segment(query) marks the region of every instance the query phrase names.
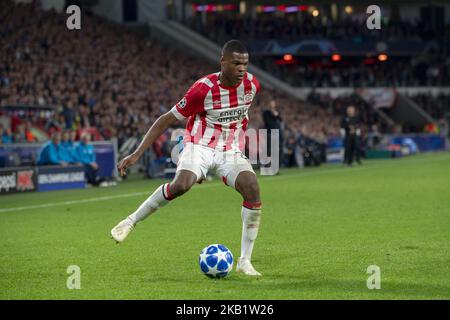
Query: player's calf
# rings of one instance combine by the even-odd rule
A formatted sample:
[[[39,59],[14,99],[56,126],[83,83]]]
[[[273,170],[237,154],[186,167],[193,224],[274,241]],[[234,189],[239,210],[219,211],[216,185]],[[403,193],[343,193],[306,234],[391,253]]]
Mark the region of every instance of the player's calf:
[[[176,176],[173,182],[164,184],[157,188],[150,197],[146,199],[136,211],[131,214],[124,220],[123,220],[111,230],[111,236],[119,243],[125,240],[125,239],[134,228],[137,223],[145,219],[160,208],[166,205],[170,201],[188,191],[192,185],[196,183],[196,175],[187,171],[180,171]]]
[[[262,275],[255,270],[251,263],[251,258],[254,245],[256,239],[258,234],[261,218],[262,211],[261,210],[261,202],[250,202],[244,201],[243,204],[241,213],[243,225],[242,229],[241,248],[241,255],[238,262],[237,267],[237,271],[245,273],[247,275],[257,276]]]
[[[152,194],[152,195],[143,202],[136,211],[131,214],[125,219],[118,223],[111,231],[111,237],[119,243],[123,242],[125,239],[134,228],[137,223],[145,219],[153,213],[160,208],[164,206],[171,200],[170,191],[170,187],[168,183],[166,183],[157,188]]]
[[[261,274],[255,270],[251,263],[251,258],[254,244],[258,234],[262,214],[259,187],[255,174],[251,172],[241,172],[236,180],[236,188],[241,194],[244,199],[241,212],[242,221],[243,225],[242,229],[241,246],[241,255],[238,261],[237,268],[237,272],[242,272],[247,275],[257,276]]]

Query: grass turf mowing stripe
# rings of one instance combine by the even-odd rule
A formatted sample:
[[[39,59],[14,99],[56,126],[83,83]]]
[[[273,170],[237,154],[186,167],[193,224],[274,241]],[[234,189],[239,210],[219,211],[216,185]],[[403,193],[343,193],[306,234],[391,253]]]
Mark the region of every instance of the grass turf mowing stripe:
[[[363,166],[346,171],[344,167],[328,169],[328,167],[318,171],[311,169],[307,172],[302,172],[288,173],[287,175],[271,176],[259,176],[275,181],[292,178],[313,176],[334,173],[349,173],[360,170],[380,168],[388,166],[394,166],[406,164],[413,164],[423,162],[432,162],[450,160],[449,154],[447,153],[440,154],[424,155],[423,158],[415,159],[417,158],[402,158],[400,161],[390,160],[394,162],[386,162],[386,160],[381,160],[371,163],[367,163]],[[60,206],[81,204],[85,203],[103,201],[139,196],[151,194],[149,192],[136,192],[132,193],[128,193],[119,195],[104,196],[87,199],[83,199],[59,202],[36,205],[6,208],[0,209],[0,213],[5,212],[9,212],[29,210]],[[196,188],[208,188],[220,186],[222,184],[218,182],[217,183],[198,186]]]

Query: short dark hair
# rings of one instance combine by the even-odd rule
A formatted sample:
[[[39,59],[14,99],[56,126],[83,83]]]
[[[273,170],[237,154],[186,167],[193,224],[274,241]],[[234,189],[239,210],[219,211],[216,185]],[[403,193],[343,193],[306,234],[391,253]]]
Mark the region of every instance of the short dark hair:
[[[232,52],[241,53],[248,53],[247,49],[246,48],[243,44],[243,43],[238,40],[231,40],[227,42],[226,42],[223,47],[222,50],[222,56],[228,55],[234,53]]]

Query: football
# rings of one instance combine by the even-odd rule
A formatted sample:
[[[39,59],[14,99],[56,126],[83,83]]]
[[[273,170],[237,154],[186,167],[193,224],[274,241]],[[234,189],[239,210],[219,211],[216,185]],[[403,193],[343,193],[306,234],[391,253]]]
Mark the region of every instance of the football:
[[[223,278],[227,276],[231,271],[233,267],[233,256],[231,252],[228,248],[223,245],[219,244],[213,244],[204,248],[201,252],[199,258],[199,263],[201,271],[207,276],[213,278]]]

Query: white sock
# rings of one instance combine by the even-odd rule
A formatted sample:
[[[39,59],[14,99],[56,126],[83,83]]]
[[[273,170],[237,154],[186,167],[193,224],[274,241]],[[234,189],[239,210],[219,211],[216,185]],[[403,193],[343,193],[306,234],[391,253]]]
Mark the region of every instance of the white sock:
[[[241,243],[241,257],[246,259],[251,260],[251,257],[255,241],[258,233],[261,216],[261,208],[256,208],[250,209],[244,206],[243,205],[241,214],[243,223]]]
[[[169,183],[166,183],[157,188],[151,196],[144,201],[141,205],[135,212],[127,217],[133,222],[131,223],[135,224],[145,219],[153,213],[158,209],[162,207],[168,203],[170,199],[169,193],[168,191]]]

